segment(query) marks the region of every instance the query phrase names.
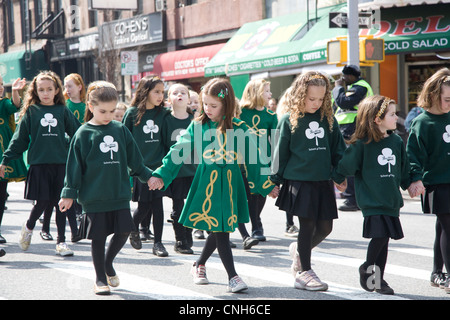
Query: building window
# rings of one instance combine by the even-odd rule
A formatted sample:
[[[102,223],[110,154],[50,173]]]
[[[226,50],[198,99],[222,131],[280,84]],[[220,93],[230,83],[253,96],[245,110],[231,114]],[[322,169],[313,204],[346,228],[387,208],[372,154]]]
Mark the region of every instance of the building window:
[[[7,8],[8,30],[8,45],[13,45],[15,42],[15,32],[14,25],[15,27],[14,10],[14,5],[11,1],[7,1],[6,4]]]
[[[89,7],[88,11],[89,23],[89,28],[91,28],[97,26],[98,26],[98,11],[93,9],[92,8],[92,0],[89,0],[89,4],[88,2]]]

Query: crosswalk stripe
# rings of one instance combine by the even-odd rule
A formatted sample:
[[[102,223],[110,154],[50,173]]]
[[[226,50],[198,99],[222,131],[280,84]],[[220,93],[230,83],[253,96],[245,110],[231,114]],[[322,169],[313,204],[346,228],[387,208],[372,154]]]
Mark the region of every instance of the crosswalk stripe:
[[[207,295],[194,291],[171,285],[163,282],[157,281],[142,277],[137,276],[122,272],[118,272],[121,284],[117,289],[128,291],[134,294],[139,294],[153,299],[162,300],[170,299],[171,300],[215,300],[215,297]],[[88,279],[93,279],[95,272],[92,264],[84,262],[68,262],[63,263],[53,263],[43,264],[43,266],[80,277]],[[68,279],[68,281],[74,281],[69,279]]]

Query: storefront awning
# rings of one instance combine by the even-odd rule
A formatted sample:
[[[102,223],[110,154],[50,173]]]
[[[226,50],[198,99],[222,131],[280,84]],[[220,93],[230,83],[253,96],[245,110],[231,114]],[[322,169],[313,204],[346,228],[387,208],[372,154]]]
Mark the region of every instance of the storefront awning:
[[[190,49],[182,50],[160,54],[155,58],[153,70],[154,73],[159,75],[166,81],[167,81],[198,77],[204,77],[204,67],[225,44],[220,44],[213,45]]]
[[[308,17],[306,12],[299,13],[248,23],[242,26],[234,36],[229,40],[225,46],[208,64],[205,68],[205,77],[220,75],[231,75],[247,73],[263,72],[268,70],[298,67],[303,64],[308,64],[326,60],[326,43],[328,39],[344,34],[344,29],[328,29],[328,20],[329,12],[339,11],[346,7],[345,3],[339,5],[318,9],[316,22],[308,31],[307,24]],[[315,18],[315,14],[310,14],[310,19]]]
[[[48,65],[45,61],[44,53],[42,50],[32,51],[30,66],[30,69],[27,70],[26,66],[25,55],[25,50],[20,50],[22,51],[17,51],[0,54],[0,74],[3,79],[4,85],[7,86],[11,85],[17,78],[25,78],[29,81],[42,70],[48,69]]]
[[[298,13],[259,21],[246,24],[230,39],[224,47],[205,67],[205,77],[224,75],[248,74],[295,68],[296,69],[326,63],[326,49],[328,41],[337,37],[347,35],[347,29],[341,28],[329,28],[329,12],[347,11],[346,3],[345,4],[318,9],[318,20],[310,29],[306,30],[306,13]],[[399,7],[381,10],[381,18],[372,29],[360,29],[360,36],[370,34],[385,39],[385,54],[410,53],[420,51],[448,51],[450,47],[450,15],[444,14],[450,10],[450,4],[437,4],[433,5]]]

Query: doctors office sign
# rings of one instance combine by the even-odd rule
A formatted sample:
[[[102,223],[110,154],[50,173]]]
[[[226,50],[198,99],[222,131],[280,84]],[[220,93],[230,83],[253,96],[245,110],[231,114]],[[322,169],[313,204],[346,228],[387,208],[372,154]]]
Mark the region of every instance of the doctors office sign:
[[[102,50],[106,50],[119,49],[154,43],[163,41],[163,35],[162,12],[157,12],[146,15],[141,15],[128,19],[119,20],[103,24],[100,29],[99,45]]]

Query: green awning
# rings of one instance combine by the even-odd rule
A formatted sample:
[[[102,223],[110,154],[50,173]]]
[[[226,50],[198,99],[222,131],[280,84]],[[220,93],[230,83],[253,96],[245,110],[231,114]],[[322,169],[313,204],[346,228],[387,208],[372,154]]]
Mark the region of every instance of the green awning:
[[[2,76],[3,80],[5,86],[11,85],[17,78],[25,78],[28,80],[30,80],[42,70],[48,70],[48,65],[45,61],[45,58],[43,50],[32,51],[31,61],[29,71],[26,67],[25,54],[25,50],[20,50],[22,51],[17,51],[0,54],[0,75]]]
[[[329,12],[339,11],[343,8],[346,9],[346,4],[318,9],[318,19],[315,25],[311,27],[309,31],[306,30],[307,18],[306,12],[299,13],[248,23],[242,26],[238,31],[205,67],[205,77],[258,72],[271,69],[279,69],[316,61],[326,60],[326,43],[328,39],[345,34],[346,29],[328,29],[328,21]],[[329,30],[323,34],[323,27]],[[315,32],[320,29],[320,33]]]
[[[304,33],[307,18],[305,13],[298,13],[245,24],[241,28],[214,57],[205,67],[205,77],[224,75],[230,76],[239,74],[260,72],[326,63],[326,49],[328,41],[337,37],[347,35],[347,29],[341,28],[329,28],[329,12],[348,12],[346,3],[338,5],[319,9],[317,22],[301,37],[297,37],[299,33]],[[383,38],[385,42],[385,54],[411,53],[421,51],[448,51],[450,47],[450,15],[446,14],[450,11],[450,4],[411,6],[385,9],[381,11],[381,21],[371,29],[360,29],[360,36],[369,35]]]

